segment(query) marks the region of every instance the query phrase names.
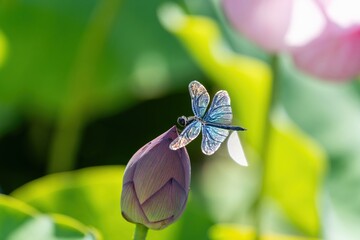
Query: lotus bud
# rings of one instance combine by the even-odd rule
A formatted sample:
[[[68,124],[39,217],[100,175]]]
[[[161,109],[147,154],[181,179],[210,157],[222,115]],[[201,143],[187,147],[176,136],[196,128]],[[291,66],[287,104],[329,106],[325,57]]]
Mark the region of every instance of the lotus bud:
[[[144,146],[137,151],[130,160],[125,170],[121,200],[121,208],[123,217],[129,222],[141,224],[152,229],[162,229],[169,225],[179,218],[185,207],[188,196],[190,181],[190,163],[189,156],[186,149],[182,148],[174,151],[169,149],[169,145],[178,135],[177,129],[174,125],[173,127]]]

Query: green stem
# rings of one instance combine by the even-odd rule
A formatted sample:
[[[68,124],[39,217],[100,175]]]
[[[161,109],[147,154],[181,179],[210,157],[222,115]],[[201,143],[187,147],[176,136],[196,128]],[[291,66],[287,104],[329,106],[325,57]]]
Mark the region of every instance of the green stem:
[[[144,240],[146,239],[147,231],[148,233],[148,228],[145,226],[141,224],[136,224],[134,235],[134,240]]]
[[[70,170],[74,168],[77,147],[81,137],[82,130],[90,114],[89,110],[93,108],[91,102],[93,100],[92,93],[96,72],[96,67],[103,51],[107,37],[110,31],[120,6],[121,0],[102,0],[96,7],[93,15],[85,32],[82,40],[79,44],[79,50],[76,57],[73,70],[68,80],[69,84],[69,91],[63,106],[61,110],[51,145],[49,159],[48,172],[54,172]]]
[[[268,164],[268,156],[271,138],[271,128],[272,130],[271,121],[271,116],[276,106],[278,101],[277,97],[278,97],[278,88],[277,84],[279,76],[278,69],[279,71],[279,60],[277,55],[273,55],[271,59],[271,66],[273,74],[273,82],[271,95],[269,100],[269,104],[265,129],[263,137],[262,150],[260,156],[262,161],[260,167],[260,178],[261,176],[259,193],[254,202],[253,207],[255,222],[255,228],[256,232],[255,239],[257,240],[261,239],[262,225],[261,221],[262,217],[261,205],[264,199],[266,190],[266,182],[267,178],[266,176]]]

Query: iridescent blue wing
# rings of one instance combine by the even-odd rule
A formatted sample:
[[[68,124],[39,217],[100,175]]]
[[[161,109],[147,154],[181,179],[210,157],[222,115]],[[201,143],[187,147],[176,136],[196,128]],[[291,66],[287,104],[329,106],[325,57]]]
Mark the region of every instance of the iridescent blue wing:
[[[201,118],[203,117],[206,111],[208,105],[210,101],[210,97],[207,91],[203,85],[197,81],[192,81],[189,85],[189,90],[191,98],[192,109],[195,116]]]
[[[202,145],[201,143],[202,152],[207,155],[211,155],[216,151],[217,151],[223,141],[225,140],[229,133],[229,130],[217,128],[218,127],[209,126],[205,124],[202,129]]]
[[[216,93],[208,111],[204,117],[203,119],[205,122],[221,124],[226,125],[230,125],[232,120],[232,111],[230,103],[230,98],[227,92],[228,91],[221,90]]]
[[[171,142],[169,146],[171,150],[176,150],[185,146],[193,140],[198,136],[201,130],[201,124],[199,121],[195,120],[188,125],[185,128],[175,140]]]

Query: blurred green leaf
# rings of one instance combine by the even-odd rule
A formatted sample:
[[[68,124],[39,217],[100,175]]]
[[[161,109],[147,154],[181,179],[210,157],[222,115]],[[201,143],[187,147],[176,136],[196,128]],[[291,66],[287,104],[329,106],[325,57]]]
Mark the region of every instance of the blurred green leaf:
[[[324,234],[331,236],[347,236],[351,235],[356,237],[341,237],[344,239],[357,239],[360,234],[360,230],[357,226],[360,221],[360,181],[360,150],[359,146],[360,140],[360,95],[358,82],[331,82],[312,78],[301,73],[293,66],[288,58],[282,58],[282,65],[283,72],[281,94],[283,104],[290,117],[308,134],[322,144],[329,156],[329,166],[324,190],[331,203],[331,209],[326,205],[327,210],[323,217],[326,222],[324,225]],[[328,213],[334,211],[333,222],[330,222]],[[337,239],[340,237],[334,237],[331,239]]]
[[[259,187],[259,174],[258,170],[254,164],[252,164],[248,167],[242,167],[230,159],[225,149],[219,149],[217,153],[210,157],[205,163],[201,171],[200,189],[204,195],[205,200],[204,204],[207,208],[211,216],[215,222],[230,222],[244,224],[251,224],[252,217],[249,211],[257,195]]]
[[[210,238],[212,240],[230,240],[228,239],[235,240],[254,240],[255,238],[255,233],[254,228],[237,225],[221,224],[217,224],[211,228],[209,232]],[[265,234],[260,238],[263,240],[315,240],[315,238],[308,238],[293,236],[284,235],[276,234]]]
[[[35,209],[24,203],[13,198],[0,194],[0,209],[1,207],[0,216],[1,219],[0,224],[1,224],[0,239],[4,239],[6,235],[7,236],[18,227],[22,223],[26,222],[28,220],[32,219],[32,217],[38,213]]]
[[[262,62],[255,59],[239,55],[231,51],[226,44],[221,38],[218,27],[215,22],[209,18],[197,16],[186,16],[178,6],[172,4],[162,5],[162,7],[159,12],[159,16],[162,23],[167,29],[178,37],[201,67],[211,78],[217,84],[228,91],[233,101],[233,109],[235,117],[235,123],[243,126],[250,130],[245,134],[245,138],[251,147],[258,151],[262,149],[262,139],[265,129],[272,82],[271,77],[271,72],[268,66]]]
[[[11,129],[13,125],[17,125],[13,123],[16,122],[16,117],[15,119],[16,114],[14,114],[14,109],[12,109],[12,107],[2,105],[0,101],[0,136],[2,136],[6,131]],[[0,29],[0,69],[1,69],[5,61],[6,57],[8,53],[8,45],[7,40],[3,32]]]
[[[190,72],[199,72],[186,54],[160,25],[156,15],[156,9],[164,0],[146,1],[123,1],[119,0],[103,1],[87,1],[57,0],[49,2],[33,0],[30,1],[19,1],[13,4],[4,1],[0,3],[0,19],[2,29],[11,48],[6,65],[0,73],[0,101],[9,102],[23,106],[24,110],[29,109],[30,114],[38,114],[51,117],[57,114],[60,107],[70,101],[75,105],[81,100],[68,94],[75,82],[80,82],[76,88],[79,94],[89,93],[86,110],[96,114],[104,114],[122,107],[140,96],[152,97],[162,93],[171,86],[173,80],[180,82]],[[4,38],[1,32],[0,37],[0,53],[4,53]],[[104,8],[107,15],[97,16]],[[155,62],[147,61],[154,56]],[[145,74],[147,81],[144,86]]]
[[[5,105],[4,105],[0,103],[0,137],[9,131],[15,128],[19,123],[20,122],[17,109],[16,110],[13,106]]]
[[[1,30],[0,33],[0,68],[1,68],[5,61],[8,50],[8,47],[7,40],[3,32]]]
[[[50,143],[48,172],[63,171],[73,169],[75,165],[75,157],[83,131],[88,122],[101,116],[112,114],[140,100],[158,97],[171,89],[175,84],[183,81],[184,77],[199,72],[184,51],[159,24],[155,10],[165,0],[143,1],[102,0],[98,1],[79,0],[75,3],[71,0],[58,0],[47,2],[35,0],[11,2],[0,1],[0,17],[1,27],[11,47],[6,63],[0,72],[0,104],[20,112],[19,116],[24,116],[33,119],[39,118],[54,125],[54,132]]]
[[[100,239],[100,236],[93,230],[86,227],[77,221],[68,217],[59,214],[45,215],[41,214],[36,210],[24,203],[11,197],[4,195],[0,195],[0,239],[17,240],[29,239],[30,235],[32,239],[43,240],[58,240],[66,238],[75,240],[88,239],[86,240],[95,239]]]
[[[318,205],[318,201],[325,171],[326,157],[324,152],[320,146],[304,133],[290,121],[284,113],[277,112],[271,129],[268,150],[268,155],[265,176],[265,191],[278,202],[292,221],[304,231],[312,236],[318,236],[320,233],[320,223]]]
[[[94,167],[71,172],[52,174],[29,183],[15,191],[13,195],[44,212],[55,212],[65,214],[73,217],[88,225],[94,226],[101,231],[105,239],[111,239],[115,236],[121,239],[130,239],[132,238],[135,225],[128,222],[121,216],[120,205],[120,197],[124,167],[114,166],[107,166],[105,167]],[[149,231],[149,235],[148,239],[164,240],[169,239],[180,240],[189,235],[198,236],[196,239],[206,239],[206,232],[211,223],[208,218],[201,205],[197,200],[190,197],[187,208],[183,216],[174,224],[164,230],[158,231]]]
[[[49,175],[29,183],[13,192],[13,196],[26,202],[43,212],[55,212],[71,216],[79,220],[88,225],[94,226],[102,232],[105,239],[111,239],[112,236],[121,236],[125,239],[131,239],[133,232],[133,225],[125,221],[122,217],[120,211],[120,196],[122,184],[123,167],[99,167],[97,168],[92,168],[76,171]]]

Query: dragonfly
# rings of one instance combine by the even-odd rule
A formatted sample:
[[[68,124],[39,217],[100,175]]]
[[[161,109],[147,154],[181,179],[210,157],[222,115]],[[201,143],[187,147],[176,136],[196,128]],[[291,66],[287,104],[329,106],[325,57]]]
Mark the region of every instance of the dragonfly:
[[[231,125],[232,119],[232,111],[230,103],[230,98],[228,92],[224,90],[221,90],[216,93],[208,110],[207,110],[210,100],[209,94],[204,86],[198,81],[195,80],[189,83],[189,91],[191,99],[191,104],[194,115],[189,117],[182,116],[177,119],[178,124],[184,128],[178,137],[170,143],[169,147],[173,150],[176,150],[185,146],[197,137],[202,130],[202,139],[201,148],[203,153],[207,155],[211,155],[217,151],[229,134],[229,131],[243,131],[247,129],[237,126]]]

